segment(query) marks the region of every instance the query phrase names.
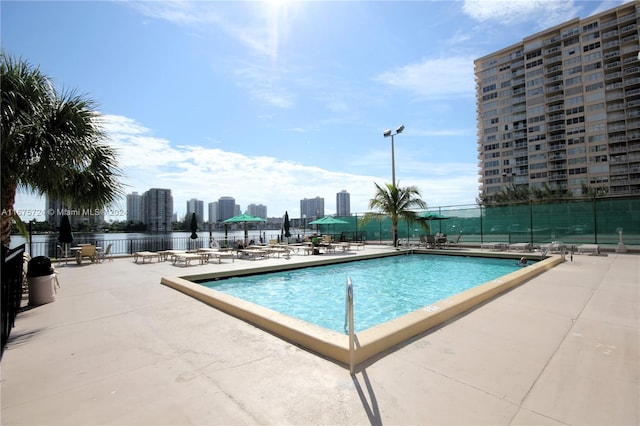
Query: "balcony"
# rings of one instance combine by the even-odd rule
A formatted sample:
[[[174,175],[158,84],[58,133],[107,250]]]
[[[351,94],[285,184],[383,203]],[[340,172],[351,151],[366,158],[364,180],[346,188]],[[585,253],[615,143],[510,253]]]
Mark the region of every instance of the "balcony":
[[[626,142],[626,136],[624,135],[619,135],[617,136],[609,136],[608,141],[609,139],[609,143],[615,143]]]
[[[624,70],[624,75],[627,76],[631,74],[639,73],[640,71],[640,67],[636,66],[630,68],[628,68]]]
[[[565,150],[566,148],[566,144],[562,143],[564,144],[550,144],[548,149],[550,150],[548,151]]]
[[[617,47],[620,45],[620,41],[618,40],[614,40],[603,44],[603,49],[608,49]]]
[[[561,164],[553,164],[548,166],[548,170],[552,171],[565,170],[567,169],[567,165],[563,163],[559,163]]]
[[[616,62],[607,63],[604,68],[606,70],[613,68],[618,68],[622,65],[621,61],[614,61]]]
[[[640,95],[640,88],[635,88],[637,89],[629,89],[625,91],[625,95],[628,97],[633,96]]]
[[[624,86],[630,86],[640,84],[640,77],[636,78],[635,78],[628,80],[625,81]]]
[[[617,72],[605,73],[605,80],[607,81],[611,80],[620,79],[622,78],[623,74],[621,71],[615,71]]]
[[[622,153],[626,153],[627,151],[627,147],[624,143],[620,145],[610,145],[609,148],[609,153],[611,154]]]
[[[549,178],[550,182],[552,180],[556,181],[557,180],[566,180],[567,178],[567,174],[565,173],[551,173],[549,174]]]
[[[547,103],[552,103],[565,100],[564,99],[564,95],[563,94],[560,94],[556,95],[549,97],[546,99]]]
[[[561,52],[561,47],[559,46],[554,46],[556,47],[552,47],[543,51],[543,55],[546,56],[556,53]]]
[[[557,63],[560,63],[562,60],[562,55],[557,55],[547,59],[547,64],[549,65]]]
[[[620,56],[620,51],[611,51],[613,52],[608,52],[605,54],[604,54],[603,58],[606,60],[613,58],[616,58]]]

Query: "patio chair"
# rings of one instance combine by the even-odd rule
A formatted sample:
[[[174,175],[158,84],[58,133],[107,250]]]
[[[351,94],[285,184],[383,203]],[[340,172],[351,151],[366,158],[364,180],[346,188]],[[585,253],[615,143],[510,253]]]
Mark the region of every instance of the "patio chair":
[[[460,247],[459,244],[460,238],[461,240],[462,233],[460,232],[457,236],[455,240],[456,241],[448,240],[447,241],[446,246],[447,248],[458,247],[458,248]]]
[[[96,262],[97,258],[97,251],[95,245],[82,245],[78,251],[76,251],[76,262],[81,265],[83,257],[90,259],[92,263]]]
[[[98,257],[97,258],[99,262],[104,262],[107,258],[109,261],[113,261],[113,259],[111,253],[112,243],[109,243],[105,251],[103,252],[98,253]]]
[[[426,246],[427,248],[431,248],[436,247],[437,243],[436,239],[434,234],[427,234],[426,239]]]

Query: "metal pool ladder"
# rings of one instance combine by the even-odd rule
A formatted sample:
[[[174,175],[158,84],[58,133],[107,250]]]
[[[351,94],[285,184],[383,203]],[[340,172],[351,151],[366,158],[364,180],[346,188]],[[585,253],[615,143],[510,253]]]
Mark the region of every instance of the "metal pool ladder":
[[[345,319],[344,326],[345,332],[348,332],[349,338],[349,362],[350,374],[353,375],[354,373],[354,353],[355,349],[354,344],[355,340],[354,329],[353,295],[353,290],[352,281],[350,277],[348,277],[346,283],[345,313]]]

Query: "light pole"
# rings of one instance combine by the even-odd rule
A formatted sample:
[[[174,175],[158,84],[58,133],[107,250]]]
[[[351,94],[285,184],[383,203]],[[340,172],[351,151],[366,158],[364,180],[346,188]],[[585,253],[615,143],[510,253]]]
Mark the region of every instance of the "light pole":
[[[383,134],[385,138],[390,136],[391,138],[391,149],[392,169],[392,184],[395,188],[396,184],[395,175],[395,164],[394,141],[394,136],[400,134],[404,129],[405,127],[406,126],[402,125],[397,128],[395,133],[392,133],[391,129],[385,130]]]
[[[306,214],[304,214],[302,215],[303,223],[303,239],[306,238]]]

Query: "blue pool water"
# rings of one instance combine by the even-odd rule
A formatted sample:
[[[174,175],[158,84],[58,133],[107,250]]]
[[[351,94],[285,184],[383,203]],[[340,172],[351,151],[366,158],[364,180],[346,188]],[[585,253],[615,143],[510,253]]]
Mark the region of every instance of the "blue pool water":
[[[344,332],[345,300],[345,288],[347,277],[351,277],[353,283],[355,331],[362,331],[509,273],[520,268],[515,260],[438,255],[413,254],[357,261],[334,265],[313,267],[205,282],[200,284],[216,290],[338,332]]]

